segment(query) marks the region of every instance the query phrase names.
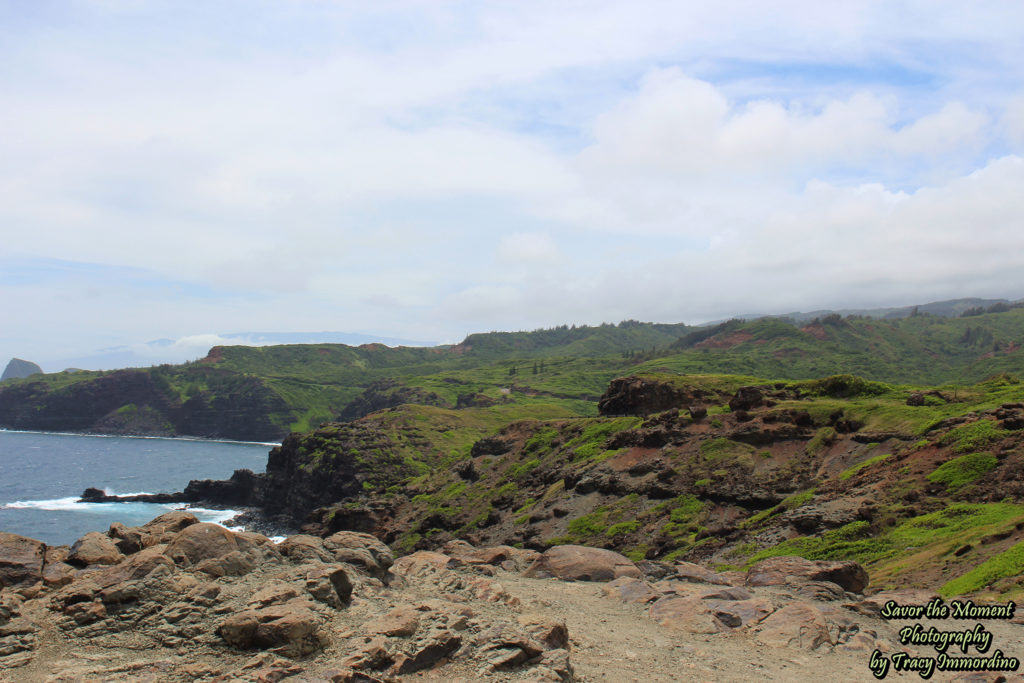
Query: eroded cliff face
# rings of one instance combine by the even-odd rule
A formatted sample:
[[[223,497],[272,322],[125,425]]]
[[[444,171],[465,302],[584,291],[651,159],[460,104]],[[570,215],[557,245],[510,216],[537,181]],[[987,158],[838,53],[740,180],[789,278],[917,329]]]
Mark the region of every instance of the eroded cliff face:
[[[371,531],[400,550],[430,549],[459,538],[477,544],[505,544],[541,550],[555,543],[580,543],[618,550],[635,559],[674,559],[738,567],[782,547],[818,558],[841,557],[847,551],[876,564],[888,585],[943,585],[1024,541],[1024,402],[1005,400],[1022,392],[1014,385],[974,391],[974,411],[944,393],[925,406],[900,389],[877,397],[878,386],[841,376],[816,383],[747,385],[716,381],[719,388],[697,386],[705,413],[692,411],[696,391],[677,392],[675,377],[664,390],[652,389],[650,377],[612,384],[627,416],[542,421],[525,420],[478,432],[483,437],[447,453],[436,446],[459,433],[424,406],[404,407],[290,438],[271,457],[260,503],[272,514],[282,514],[316,535],[352,529]],[[646,417],[649,396],[675,395],[680,403]],[[924,553],[917,562],[900,565],[893,560],[905,552]],[[999,593],[1021,589],[1010,576],[996,586]],[[407,427],[395,429],[399,413]]]
[[[56,390],[39,382],[24,382],[0,388],[0,423],[8,428],[45,431],[70,431],[117,434],[182,435],[243,440],[270,441],[279,439],[288,431],[272,422],[270,414],[287,409],[282,400],[256,378],[235,376],[224,377],[231,383],[216,391],[197,390],[191,397],[183,397],[154,375],[143,370],[120,370],[83,382],[77,382]]]

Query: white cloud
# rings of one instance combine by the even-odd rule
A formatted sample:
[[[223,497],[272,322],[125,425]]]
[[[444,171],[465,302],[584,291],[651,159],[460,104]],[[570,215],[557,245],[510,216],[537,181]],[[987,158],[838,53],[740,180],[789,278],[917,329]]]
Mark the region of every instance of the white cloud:
[[[549,265],[558,263],[563,256],[549,233],[533,232],[530,233],[515,233],[503,236],[498,246],[498,256],[501,261],[513,265]]]
[[[1024,144],[1022,9],[1002,3],[922,5],[859,1],[835,5],[720,3],[687,6],[668,0],[566,4],[531,0],[513,5],[385,1],[374,4],[213,2],[186,8],[166,3],[117,3],[77,2],[66,17],[10,11],[11,29],[0,54],[13,67],[0,76],[0,234],[7,258],[54,259],[137,269],[154,282],[94,272],[41,284],[0,284],[28,339],[63,336],[94,349],[124,339],[180,338],[200,330],[356,328],[412,338],[446,338],[479,328],[643,318],[691,320],[760,308],[833,305],[906,296],[910,301],[966,294],[1016,296],[1020,173]]]

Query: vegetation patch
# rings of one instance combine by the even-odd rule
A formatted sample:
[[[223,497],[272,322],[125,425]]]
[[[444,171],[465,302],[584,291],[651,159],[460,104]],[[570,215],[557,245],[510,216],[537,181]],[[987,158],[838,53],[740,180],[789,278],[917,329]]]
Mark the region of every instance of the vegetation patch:
[[[607,420],[594,420],[583,429],[580,435],[568,442],[565,446],[575,449],[575,459],[590,459],[605,452],[605,445],[609,437],[616,433],[639,426],[643,420],[638,417],[621,417]]]
[[[834,442],[836,435],[835,429],[831,427],[821,427],[808,442],[806,446],[806,452],[812,456]]]
[[[631,520],[612,525],[605,531],[605,535],[609,537],[614,537],[634,532],[640,527],[640,522],[636,520]]]
[[[983,450],[993,443],[1005,437],[1010,432],[999,428],[994,421],[985,419],[958,426],[945,434],[939,442],[944,445],[952,445],[952,451],[959,453],[967,453]]]
[[[951,505],[941,510],[909,519],[881,533],[873,534],[870,523],[863,521],[856,521],[822,535],[794,538],[759,552],[749,559],[748,565],[771,556],[796,555],[812,560],[855,560],[864,565],[872,575],[872,580],[903,571],[926,559],[950,556],[954,549],[976,542],[985,536],[1013,529],[1016,524],[1024,520],[1024,505],[1005,503],[979,504],[960,503]]]
[[[749,456],[755,452],[754,448],[747,444],[730,440],[726,438],[715,438],[709,440],[703,441],[700,446],[700,450],[705,459],[711,462],[715,462],[733,458],[739,458],[743,456],[748,456],[746,460],[750,460]]]
[[[601,507],[594,512],[577,518],[570,521],[567,528],[570,534],[575,537],[585,537],[603,534],[606,530],[607,526],[603,521],[605,516],[606,508]]]
[[[889,453],[872,457],[862,462],[855,465],[840,473],[839,478],[844,481],[849,479],[862,470],[874,464],[882,461],[890,457],[893,454]]]
[[[941,465],[928,475],[927,479],[932,482],[945,484],[949,490],[955,490],[973,482],[997,466],[998,460],[993,454],[985,452],[979,452],[957,457]]]
[[[993,557],[964,574],[944,584],[939,590],[940,595],[945,598],[962,595],[976,591],[991,585],[1000,579],[1021,575],[1024,571],[1024,541]]]

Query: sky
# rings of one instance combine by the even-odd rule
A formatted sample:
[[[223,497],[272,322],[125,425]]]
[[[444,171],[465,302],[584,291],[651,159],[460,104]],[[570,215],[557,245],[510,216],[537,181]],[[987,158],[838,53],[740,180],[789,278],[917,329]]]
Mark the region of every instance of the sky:
[[[154,362],[200,357],[227,333],[336,331],[447,343],[474,332],[638,320],[697,323],[743,313],[906,305],[963,297],[1024,299],[1024,5],[1016,2],[778,2],[385,0],[363,3],[320,0],[0,0],[0,365],[12,356],[35,361],[49,371],[109,348],[150,349]]]

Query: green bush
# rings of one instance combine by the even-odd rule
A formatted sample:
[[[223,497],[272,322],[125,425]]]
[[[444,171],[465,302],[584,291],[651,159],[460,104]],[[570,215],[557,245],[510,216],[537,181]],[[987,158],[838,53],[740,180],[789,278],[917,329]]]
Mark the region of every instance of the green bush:
[[[605,515],[605,511],[601,510],[590,514],[579,517],[568,523],[568,530],[571,535],[577,537],[585,537],[603,534],[607,528],[603,520]]]
[[[605,535],[609,537],[613,537],[630,533],[635,531],[640,527],[640,523],[636,520],[630,520],[632,521],[621,522],[613,525],[606,530]]]

